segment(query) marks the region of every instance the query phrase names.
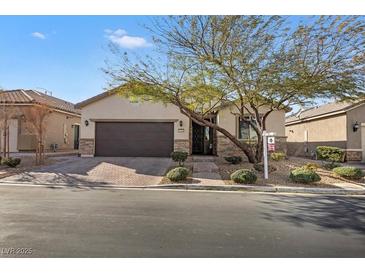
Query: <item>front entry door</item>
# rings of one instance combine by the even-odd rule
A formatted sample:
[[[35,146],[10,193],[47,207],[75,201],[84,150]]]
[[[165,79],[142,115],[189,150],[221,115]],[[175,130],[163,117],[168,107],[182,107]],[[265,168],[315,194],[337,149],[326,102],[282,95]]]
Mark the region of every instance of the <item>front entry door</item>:
[[[79,132],[80,126],[78,125],[74,125],[74,148],[75,150],[79,149]]]
[[[192,125],[192,153],[195,154],[203,154],[204,148],[204,127],[197,124],[193,122]]]
[[[192,153],[195,154],[212,155],[213,153],[213,129],[208,127],[202,126],[193,122],[192,123]]]

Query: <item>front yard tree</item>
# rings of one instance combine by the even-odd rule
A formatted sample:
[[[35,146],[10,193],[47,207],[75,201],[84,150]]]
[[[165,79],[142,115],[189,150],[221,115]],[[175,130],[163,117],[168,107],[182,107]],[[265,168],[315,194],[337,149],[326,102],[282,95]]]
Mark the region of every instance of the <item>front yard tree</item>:
[[[133,99],[162,101],[178,106],[182,112],[197,123],[216,129],[238,146],[252,163],[262,161],[262,133],[267,128],[266,119],[274,110],[285,110],[296,105],[304,105],[312,102],[318,98],[327,98],[345,100],[358,98],[364,95],[359,90],[364,90],[365,44],[364,17],[356,17],[324,16],[303,18],[303,22],[290,22],[290,17],[268,16],[172,16],[154,21],[150,29],[154,36],[155,45],[159,58],[148,56],[131,56],[111,44],[112,51],[117,58],[105,68],[105,72],[111,77],[110,85],[122,95]],[[235,109],[235,114],[244,122],[249,124],[257,134],[258,140],[254,145],[240,141],[223,128],[207,119],[222,104],[231,104]]]
[[[44,157],[45,152],[44,145],[46,137],[47,122],[48,118],[52,112],[52,111],[47,105],[40,104],[28,107],[23,110],[24,118],[27,126],[31,131],[35,133],[37,138],[36,153],[36,165],[40,165],[44,164],[45,156]]]

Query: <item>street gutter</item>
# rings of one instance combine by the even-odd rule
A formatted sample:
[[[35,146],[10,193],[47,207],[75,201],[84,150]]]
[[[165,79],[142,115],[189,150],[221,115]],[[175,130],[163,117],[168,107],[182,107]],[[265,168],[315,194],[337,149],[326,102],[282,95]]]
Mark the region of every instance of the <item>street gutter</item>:
[[[0,186],[39,186],[56,188],[59,187],[89,188],[102,189],[150,189],[179,190],[220,191],[236,192],[239,191],[273,193],[284,193],[325,194],[348,195],[365,195],[365,189],[354,189],[348,188],[344,189],[336,188],[316,188],[276,186],[264,186],[242,185],[227,185],[223,186],[211,185],[187,184],[167,184],[161,185],[139,186],[111,185],[91,184],[93,183],[85,184],[87,183],[77,184],[52,184],[44,183],[42,184],[30,182],[15,183],[11,181],[1,180],[0,182]]]

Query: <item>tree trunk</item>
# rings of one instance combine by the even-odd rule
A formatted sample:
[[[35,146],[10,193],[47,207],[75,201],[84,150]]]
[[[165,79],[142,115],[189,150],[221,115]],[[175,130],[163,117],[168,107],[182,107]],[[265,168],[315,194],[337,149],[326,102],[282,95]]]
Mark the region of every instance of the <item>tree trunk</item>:
[[[216,130],[221,133],[225,136],[238,147],[243,151],[247,158],[250,163],[254,163],[258,162],[252,149],[251,145],[244,143],[240,142],[235,136],[231,134],[226,130],[218,125],[206,120],[202,117],[191,111],[187,108],[183,106],[178,102],[178,108],[179,106],[181,112],[190,118],[195,122],[201,125],[207,126]]]

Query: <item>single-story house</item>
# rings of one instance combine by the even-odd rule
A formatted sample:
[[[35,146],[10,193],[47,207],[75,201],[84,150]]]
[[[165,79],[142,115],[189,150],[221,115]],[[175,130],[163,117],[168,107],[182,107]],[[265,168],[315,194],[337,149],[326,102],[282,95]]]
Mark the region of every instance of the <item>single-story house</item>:
[[[285,128],[287,139],[287,147],[289,155],[300,156],[305,156],[309,157],[314,155],[316,147],[321,145],[339,147],[346,151],[346,159],[350,161],[365,161],[365,100],[354,102],[335,102],[312,108],[297,113],[286,118]]]
[[[243,155],[241,150],[222,134],[211,129],[197,124],[181,113],[178,107],[174,105],[148,101],[140,102],[131,101],[113,92],[107,91],[77,104],[76,107],[81,109],[80,153],[82,157],[105,156],[122,156],[169,157],[172,151],[181,150],[193,154],[226,156],[233,155]],[[255,132],[245,123],[240,122],[237,115],[235,115],[233,105],[219,108],[215,114],[208,118],[233,134],[243,141],[255,141]],[[276,133],[279,150],[285,150],[285,111],[274,111],[269,115],[267,123],[267,130]]]
[[[74,104],[41,92],[34,90],[27,90],[20,89],[16,90],[8,90],[0,92],[0,113],[7,111],[12,114],[8,123],[9,127],[9,148],[10,152],[34,151],[37,145],[35,132],[27,123],[27,118],[24,113],[26,108],[30,108],[40,104],[45,105],[50,108],[52,112],[46,119],[45,144],[45,150],[52,150],[51,145],[57,144],[58,150],[69,150],[78,149],[79,143],[79,132],[81,116],[80,111],[75,108]],[[3,150],[3,138],[0,138],[1,150]],[[3,136],[3,131],[0,135]]]

